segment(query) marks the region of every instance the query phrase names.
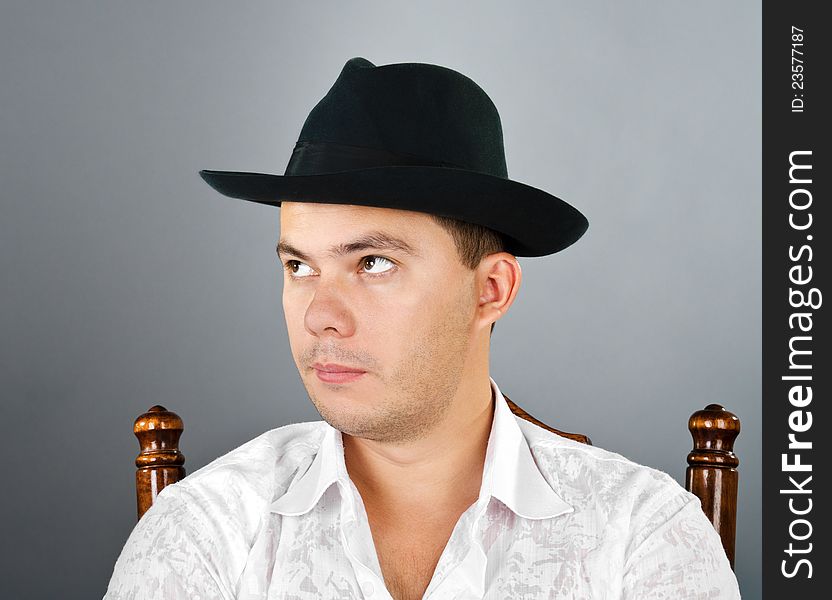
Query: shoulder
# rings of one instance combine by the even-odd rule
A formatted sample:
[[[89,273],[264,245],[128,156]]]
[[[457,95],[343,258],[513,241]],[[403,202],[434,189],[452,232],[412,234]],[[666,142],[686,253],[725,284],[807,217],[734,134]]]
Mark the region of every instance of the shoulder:
[[[264,491],[274,485],[280,485],[282,479],[289,476],[287,471],[293,468],[306,457],[315,454],[319,447],[325,424],[322,420],[290,424],[267,431],[222,455],[190,474],[177,485],[194,491],[209,492],[220,492],[229,485],[244,485],[256,490]]]
[[[322,420],[285,425],[268,431],[220,456],[173,485],[168,486],[160,493],[150,511],[163,510],[174,512],[188,512],[197,522],[210,522],[222,518],[248,538],[256,533],[262,513],[271,502],[286,491],[291,483],[308,468],[318,451],[325,424]]]
[[[571,537],[594,548],[596,556],[603,556],[607,571],[617,565],[624,598],[654,599],[695,596],[739,599],[738,585],[716,531],[701,509],[699,498],[686,490],[667,473],[632,461],[617,453],[564,438],[528,422],[518,422],[542,475],[552,487],[574,509],[566,525],[569,531],[580,534]]]
[[[635,462],[615,452],[562,437],[521,419],[518,423],[525,436],[531,451],[543,475],[558,494],[578,512],[590,509],[595,513],[595,517],[602,520],[624,520],[634,528],[646,525],[648,520],[660,510],[664,512],[679,510],[688,503],[699,504],[699,499],[685,489],[667,473]]]
[[[574,509],[569,526],[599,546],[616,550],[602,554],[608,558],[619,557],[626,598],[671,598],[697,589],[703,597],[740,598],[737,582],[723,549],[719,536],[702,510],[699,498],[686,490],[667,473],[632,461],[615,452],[573,441],[526,422],[519,423],[542,474],[556,492]]]
[[[132,531],[117,561],[108,587],[107,598],[215,597],[230,598],[238,575],[243,569],[252,541],[261,525],[261,518],[275,494],[282,494],[293,478],[307,469],[320,445],[324,421],[292,424],[270,430],[219,457],[176,483],[165,487]]]

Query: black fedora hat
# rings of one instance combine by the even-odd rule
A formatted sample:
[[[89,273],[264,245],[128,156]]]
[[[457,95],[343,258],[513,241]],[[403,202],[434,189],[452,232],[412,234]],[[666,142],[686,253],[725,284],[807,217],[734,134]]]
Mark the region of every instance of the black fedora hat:
[[[400,63],[377,66],[360,56],[347,61],[335,83],[308,115],[283,175],[229,171],[203,170],[198,172],[209,185],[226,196],[276,206],[285,201],[362,205],[420,211],[454,218],[492,228],[504,236],[508,251],[518,256],[541,256],[557,252],[577,241],[589,226],[583,213],[552,194],[508,178],[500,117],[491,99],[474,81],[458,72],[442,66],[420,63]]]

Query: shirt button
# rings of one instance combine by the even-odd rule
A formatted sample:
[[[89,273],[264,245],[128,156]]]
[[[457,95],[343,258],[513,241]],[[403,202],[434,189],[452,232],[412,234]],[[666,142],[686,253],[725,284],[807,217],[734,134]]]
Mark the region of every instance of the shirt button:
[[[361,588],[363,593],[367,596],[371,596],[372,595],[374,591],[374,587],[371,581],[365,581],[361,583]]]

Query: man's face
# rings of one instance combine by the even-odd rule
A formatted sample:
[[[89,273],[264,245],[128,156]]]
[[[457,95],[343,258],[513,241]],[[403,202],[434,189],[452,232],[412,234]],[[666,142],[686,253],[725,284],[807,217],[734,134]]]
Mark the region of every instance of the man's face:
[[[308,394],[324,420],[346,434],[367,439],[392,442],[418,438],[443,418],[461,379],[471,346],[477,297],[473,273],[460,262],[451,235],[424,213],[351,205],[282,202],[279,253],[284,266],[283,304],[292,353]],[[361,372],[327,373],[331,364]]]

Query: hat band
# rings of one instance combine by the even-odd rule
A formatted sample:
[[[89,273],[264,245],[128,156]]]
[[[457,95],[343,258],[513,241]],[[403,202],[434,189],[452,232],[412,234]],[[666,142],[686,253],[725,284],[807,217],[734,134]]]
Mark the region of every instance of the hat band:
[[[284,175],[293,176],[315,175],[375,167],[396,166],[427,166],[457,168],[467,168],[449,162],[426,159],[412,154],[398,153],[372,148],[329,142],[297,141]]]

